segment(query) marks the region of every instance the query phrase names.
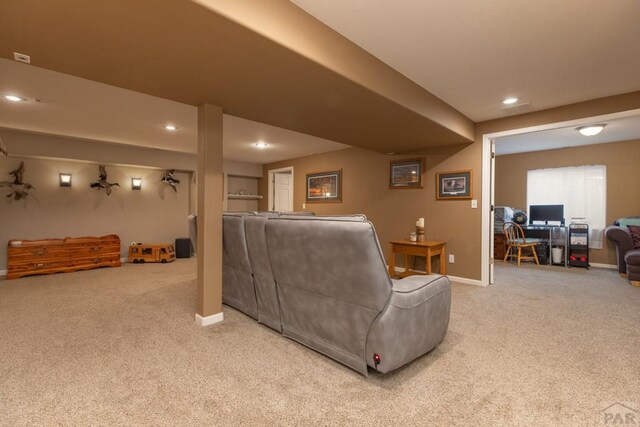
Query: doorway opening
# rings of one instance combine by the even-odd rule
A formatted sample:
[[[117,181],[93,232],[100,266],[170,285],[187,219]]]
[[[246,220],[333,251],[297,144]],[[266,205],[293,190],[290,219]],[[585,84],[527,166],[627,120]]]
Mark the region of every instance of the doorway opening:
[[[622,112],[530,127],[492,133],[483,135],[482,159],[482,219],[481,279],[482,285],[493,284],[495,277],[494,264],[503,262],[495,254],[495,213],[496,203],[505,204],[503,196],[496,199],[496,143],[513,148],[512,143],[520,138],[528,147],[526,151],[531,152],[546,150],[566,149],[574,146],[570,144],[554,147],[549,147],[544,145],[550,132],[570,132],[576,134],[576,127],[596,123],[611,122],[610,130],[619,129],[617,124],[625,120],[628,125],[629,119],[640,116],[640,109]],[[526,180],[519,186],[521,200],[516,207],[522,209],[526,214],[530,214],[528,205],[527,184]],[[629,139],[637,139],[636,133],[640,136],[640,126],[632,126],[634,134],[632,138],[623,132],[619,132],[620,138],[611,140],[591,143],[598,144],[629,141]],[[564,166],[580,166],[576,164],[559,165],[554,161],[550,161],[547,166],[537,166],[530,169],[550,168]],[[591,266],[610,268],[607,264],[596,265],[592,261]],[[521,171],[526,177],[528,167],[523,166]],[[573,218],[566,218],[565,222],[568,227]],[[593,164],[600,162],[598,158],[595,162],[587,161]],[[534,141],[531,137],[542,136]],[[505,179],[516,179],[512,177]]]
[[[283,212],[290,212],[294,210],[293,208],[294,181],[294,170],[293,166],[281,168],[268,171],[268,210]]]

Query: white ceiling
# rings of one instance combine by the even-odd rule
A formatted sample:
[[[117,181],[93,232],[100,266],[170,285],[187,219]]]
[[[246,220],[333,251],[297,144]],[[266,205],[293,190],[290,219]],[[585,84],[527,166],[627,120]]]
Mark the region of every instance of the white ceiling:
[[[640,0],[619,0],[603,2],[599,0],[541,0],[529,1],[495,0],[488,2],[473,0],[448,1],[444,0],[291,0],[306,11],[477,122],[529,110],[539,110],[607,96],[640,90]],[[511,111],[503,109],[501,99],[513,95],[529,105]]]
[[[593,0],[542,0],[531,2],[515,2],[511,0],[492,0],[490,9],[484,1],[464,0],[453,2],[430,0],[404,0],[400,3],[377,0],[291,0],[296,4],[476,121],[500,117],[516,112],[503,109],[501,99],[515,95],[530,106],[516,106],[521,112],[529,108],[538,110],[585,100],[640,90],[640,24],[640,0],[617,0],[606,4]],[[6,60],[0,58],[0,94],[15,93],[31,98],[29,103],[11,103],[0,99],[0,127],[195,153],[197,137],[197,113],[194,107]],[[226,115],[224,119],[224,155],[227,159],[261,164],[345,148],[344,144]],[[629,119],[610,123],[600,136],[589,138],[581,137],[572,128],[501,138],[497,148],[501,154],[640,138],[638,120]],[[271,145],[267,150],[257,150],[253,144],[261,139]],[[162,129],[165,123],[175,123],[180,130],[172,133]]]
[[[637,140],[640,145],[640,115],[601,122],[590,123],[588,124],[607,123],[601,134],[593,136],[583,136],[576,130],[576,126],[554,129],[511,136],[496,138],[495,143],[496,155],[503,155],[562,148],[622,141]]]
[[[197,109],[191,106],[35,67],[0,58],[0,94],[16,94],[28,98],[29,102],[13,103],[0,98],[0,127],[74,137],[82,139],[104,141],[184,152],[195,153],[197,149]],[[223,129],[223,150],[225,159],[262,164],[346,148],[344,144],[224,114]],[[261,140],[270,144],[267,149],[259,150],[253,144]],[[165,131],[164,124],[173,123],[179,128],[174,132]]]

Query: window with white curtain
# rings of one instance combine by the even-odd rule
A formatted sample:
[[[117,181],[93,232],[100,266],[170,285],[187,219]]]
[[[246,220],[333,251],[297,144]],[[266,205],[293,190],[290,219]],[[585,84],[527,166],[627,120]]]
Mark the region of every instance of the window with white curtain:
[[[527,186],[527,205],[553,205],[560,204],[564,205],[564,213],[566,224],[573,222],[587,223],[590,228],[590,236],[589,248],[602,249],[603,231],[606,226],[606,165],[591,165],[585,166],[534,170],[528,171]]]

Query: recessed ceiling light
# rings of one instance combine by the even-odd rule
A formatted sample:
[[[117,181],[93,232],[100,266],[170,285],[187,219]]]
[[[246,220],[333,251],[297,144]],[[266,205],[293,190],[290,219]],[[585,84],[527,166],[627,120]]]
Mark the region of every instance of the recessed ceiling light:
[[[21,97],[16,95],[12,95],[11,94],[7,95],[4,95],[4,98],[12,102],[19,102],[26,101],[26,98]]]
[[[176,126],[171,124],[168,124],[164,126],[165,129],[169,131],[173,131],[177,130],[177,128]]]
[[[576,130],[585,136],[593,136],[599,134],[603,129],[606,125],[607,124],[596,124],[598,125],[593,125],[583,126],[576,128]]]
[[[505,105],[511,105],[516,103],[517,101],[518,103],[518,98],[514,97],[509,97],[505,99],[501,102]]]
[[[268,147],[269,145],[268,143],[261,141],[256,143],[253,145],[260,149],[264,149]]]

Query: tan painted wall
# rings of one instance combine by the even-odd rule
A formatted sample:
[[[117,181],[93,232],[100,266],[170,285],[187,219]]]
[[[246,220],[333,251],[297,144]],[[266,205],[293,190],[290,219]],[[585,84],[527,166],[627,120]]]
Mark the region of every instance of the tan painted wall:
[[[607,166],[607,224],[611,224],[617,218],[634,215],[640,215],[640,196],[632,183],[640,183],[640,140],[575,147],[537,152],[500,156],[496,158],[496,205],[512,206],[526,209],[527,171],[537,169],[602,164]],[[606,241],[603,250],[590,250],[590,262],[616,265],[615,248],[611,242]]]
[[[97,236],[115,233],[121,237],[123,257],[130,242],[173,242],[175,238],[188,236],[187,221],[189,202],[188,186],[182,186],[176,195],[168,186],[159,182],[162,175],[162,170],[138,167],[107,166],[109,181],[117,182],[122,186],[107,197],[104,190],[89,189],[89,183],[95,180],[98,174],[98,166],[94,163],[12,157],[0,157],[0,180],[9,179],[8,172],[18,166],[22,159],[25,163],[25,181],[35,186],[36,190],[26,200],[16,201],[5,199],[4,195],[8,193],[5,188],[0,189],[0,270],[6,269],[6,247],[9,239],[21,239],[63,238],[69,236]],[[72,188],[59,187],[59,172],[72,173]],[[141,190],[131,190],[131,177],[143,177],[143,186]],[[178,173],[177,177],[187,184],[190,177],[185,173]]]
[[[474,265],[463,258],[475,249],[469,245],[467,235],[479,227],[479,221],[471,217],[471,201],[435,201],[435,172],[460,169],[471,163],[479,155],[477,145],[463,147],[448,148],[404,156],[390,156],[356,148],[347,149],[288,161],[265,165],[263,178],[260,183],[260,194],[267,195],[267,180],[268,170],[288,166],[294,166],[294,210],[302,210],[302,205],[305,201],[305,177],[307,173],[343,169],[343,203],[308,204],[306,209],[321,214],[339,214],[364,213],[376,228],[385,256],[389,256],[388,240],[408,237],[419,217],[425,217],[426,235],[427,239],[447,241],[449,253],[456,254],[456,264],[448,264],[448,274],[465,277],[474,277]],[[412,158],[423,155],[426,159],[426,173],[423,178],[425,185],[423,189],[389,189],[389,168],[391,159]],[[479,179],[474,175],[473,195],[480,193]],[[267,197],[260,204],[260,209],[267,209]]]
[[[407,234],[418,216],[425,216],[428,238],[448,240],[448,251],[456,255],[456,264],[448,264],[448,274],[456,276],[479,280],[481,275],[481,209],[470,209],[470,202],[435,201],[435,173],[440,171],[472,169],[474,173],[473,194],[481,207],[482,139],[484,134],[596,116],[640,108],[640,91],[628,94],[609,97],[556,108],[477,124],[475,142],[468,146],[430,151],[427,157],[426,189],[422,190],[387,190],[388,163],[391,157],[358,149],[351,149],[266,165],[260,185],[260,194],[267,194],[266,170],[292,165],[295,166],[295,209],[300,209],[304,198],[304,175],[309,172],[344,168],[344,203],[332,205],[316,205],[313,210],[322,214],[361,212],[367,214],[376,227],[384,250],[388,251],[386,241]],[[266,209],[266,198],[260,205],[260,209]]]

